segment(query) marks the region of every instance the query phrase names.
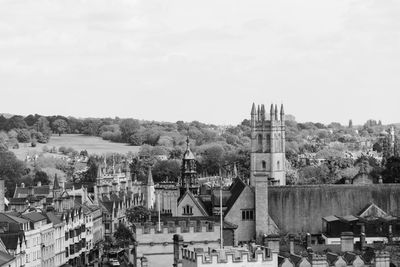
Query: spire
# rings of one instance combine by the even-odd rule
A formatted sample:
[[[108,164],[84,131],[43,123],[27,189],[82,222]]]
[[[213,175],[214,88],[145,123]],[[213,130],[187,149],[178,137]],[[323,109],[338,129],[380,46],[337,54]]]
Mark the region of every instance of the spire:
[[[284,108],[283,104],[281,104],[280,114],[281,120],[282,121],[283,121],[285,117]]]
[[[189,137],[187,137],[186,144],[187,142],[187,147],[185,153],[184,151],[183,159],[186,160],[194,160],[195,158],[193,154],[190,149],[190,144]]]
[[[278,120],[278,109],[276,103],[275,105],[275,113],[274,111],[275,115],[275,120]]]
[[[257,116],[258,114],[257,119],[258,120],[262,119],[261,118],[261,114],[260,105],[258,105]]]
[[[61,188],[59,184],[59,183],[58,179],[57,174],[55,174],[53,186],[53,190],[56,190]]]
[[[154,183],[152,175],[151,167],[149,165],[148,171],[147,186],[154,186]]]
[[[256,115],[256,109],[254,101],[253,103],[251,113],[251,115]]]
[[[270,116],[271,122],[273,120],[274,116],[274,107],[272,103],[271,105],[270,112]]]
[[[265,119],[265,107],[263,103],[261,106],[261,120],[264,121]]]
[[[238,172],[236,162],[234,164],[233,171],[233,175],[235,178],[238,177]]]

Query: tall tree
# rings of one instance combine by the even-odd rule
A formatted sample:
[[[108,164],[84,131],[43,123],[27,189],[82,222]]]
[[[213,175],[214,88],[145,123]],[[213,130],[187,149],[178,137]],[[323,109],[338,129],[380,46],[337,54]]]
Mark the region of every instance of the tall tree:
[[[119,125],[121,133],[122,139],[125,142],[130,142],[130,140],[131,136],[137,132],[139,130],[140,126],[139,121],[134,119],[122,119]]]
[[[57,119],[53,122],[52,127],[53,125],[53,130],[61,136],[61,134],[65,133],[68,129],[68,124],[65,120],[61,119]]]
[[[18,160],[13,152],[7,151],[0,151],[0,178],[5,180],[6,194],[8,197],[12,197],[15,189],[15,185],[19,180],[25,173],[25,165],[23,161]]]

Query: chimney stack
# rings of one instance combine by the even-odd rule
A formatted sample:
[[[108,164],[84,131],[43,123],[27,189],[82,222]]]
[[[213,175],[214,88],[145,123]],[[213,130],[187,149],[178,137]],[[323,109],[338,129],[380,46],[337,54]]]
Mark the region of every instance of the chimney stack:
[[[311,249],[311,235],[312,234],[308,233],[306,235],[306,247],[307,251],[309,249]]]
[[[289,237],[290,248],[289,249],[290,254],[295,254],[294,245],[294,235],[292,234],[290,234]]]
[[[264,242],[263,242],[265,247],[267,247],[273,252],[279,253],[280,247],[280,237],[277,235],[267,235],[269,236],[264,236]]]
[[[173,246],[174,260],[173,267],[178,267],[182,266],[182,254],[183,238],[182,236],[178,234],[174,234],[173,239]]]
[[[351,232],[342,232],[341,235],[341,251],[344,252],[353,252],[354,250],[354,234]]]

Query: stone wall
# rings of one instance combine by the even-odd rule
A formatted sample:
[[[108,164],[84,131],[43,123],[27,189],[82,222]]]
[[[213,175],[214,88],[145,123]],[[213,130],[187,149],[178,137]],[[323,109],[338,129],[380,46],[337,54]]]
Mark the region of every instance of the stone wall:
[[[356,215],[370,203],[374,203],[389,214],[396,216],[400,216],[400,184],[383,184],[361,185],[350,185],[318,185],[296,186],[273,186],[269,187],[269,213],[282,232],[298,233],[303,232],[320,233],[322,229],[322,217],[333,215],[343,216],[351,214]]]

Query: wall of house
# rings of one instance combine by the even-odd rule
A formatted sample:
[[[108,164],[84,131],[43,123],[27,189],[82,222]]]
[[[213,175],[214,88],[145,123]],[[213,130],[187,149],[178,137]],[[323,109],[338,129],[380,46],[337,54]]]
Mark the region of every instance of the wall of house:
[[[269,213],[271,217],[279,227],[281,231],[295,233],[303,232],[318,233],[322,231],[322,217],[330,215],[344,216],[351,214],[355,215],[359,214],[362,209],[372,202],[388,213],[395,216],[400,216],[400,184],[383,184],[361,185],[350,185],[318,185],[296,186],[276,186],[269,187],[269,196],[268,200],[269,206]]]
[[[248,187],[246,187],[227,214],[224,219],[228,222],[233,223],[239,227],[235,230],[235,238],[234,236],[235,245],[242,241],[249,241],[255,238],[255,213],[254,216],[254,220],[242,220],[242,210],[247,209],[254,209],[255,206],[254,201],[254,192]]]
[[[212,229],[209,231],[205,225],[198,232],[193,227],[189,227],[188,231],[181,230],[181,227],[176,227],[173,232],[168,227],[164,227],[161,233],[156,233],[156,229],[152,226],[146,234],[143,228],[137,227],[136,230],[135,237],[138,243],[136,250],[138,261],[142,257],[146,257],[148,261],[148,266],[156,267],[173,266],[173,234],[180,234],[186,242],[183,243],[190,245],[188,246],[200,247],[207,249],[208,247],[215,248],[219,248],[220,245],[219,240],[219,233],[220,229],[219,225],[214,225]]]

